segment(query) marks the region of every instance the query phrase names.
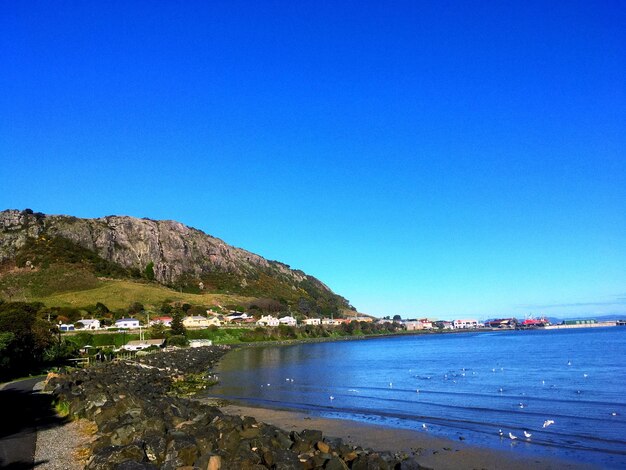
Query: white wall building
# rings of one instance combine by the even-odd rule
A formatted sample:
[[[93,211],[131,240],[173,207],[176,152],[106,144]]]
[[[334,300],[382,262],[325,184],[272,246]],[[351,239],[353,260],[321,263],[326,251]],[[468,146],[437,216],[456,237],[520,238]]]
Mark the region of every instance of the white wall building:
[[[115,327],[119,328],[128,329],[135,329],[140,327],[140,323],[139,320],[131,318],[122,318],[124,319],[120,319],[115,322]]]
[[[262,316],[257,322],[257,325],[262,326],[277,326],[280,324],[279,319],[270,315],[264,315],[266,316]]]
[[[282,324],[290,326],[297,326],[297,321],[294,317],[290,316],[286,316],[279,319],[279,323]]]
[[[100,329],[101,325],[100,326],[100,321],[96,319],[82,319],[78,321],[77,321],[75,326],[77,329],[92,330],[96,330]]]
[[[320,325],[321,323],[321,319],[319,318],[307,318],[309,319],[304,319],[303,322],[306,325]]]
[[[154,346],[158,347],[163,348],[165,343],[165,339],[150,339],[146,340],[133,340],[129,341],[126,345],[122,346],[122,349],[130,351],[137,351],[148,348]]]
[[[473,319],[463,319],[459,320],[455,320],[453,321],[453,325],[454,329],[461,329],[478,328],[479,324],[477,320]]]

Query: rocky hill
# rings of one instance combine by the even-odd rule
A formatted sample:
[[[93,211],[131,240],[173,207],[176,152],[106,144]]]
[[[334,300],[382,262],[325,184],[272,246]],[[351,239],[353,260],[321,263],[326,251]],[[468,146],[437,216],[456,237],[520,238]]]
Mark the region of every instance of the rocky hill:
[[[28,210],[7,210],[0,212],[0,276],[11,276],[15,269],[39,271],[61,265],[74,267],[96,275],[121,278],[140,278],[188,292],[210,292],[236,294],[275,300],[306,313],[313,312],[324,314],[336,313],[351,307],[345,299],[333,293],[327,286],[317,279],[278,261],[271,261],[248,251],[228,245],[223,241],[175,221],[161,221],[123,216],[111,216],[95,219],[84,219],[62,215],[46,215]]]

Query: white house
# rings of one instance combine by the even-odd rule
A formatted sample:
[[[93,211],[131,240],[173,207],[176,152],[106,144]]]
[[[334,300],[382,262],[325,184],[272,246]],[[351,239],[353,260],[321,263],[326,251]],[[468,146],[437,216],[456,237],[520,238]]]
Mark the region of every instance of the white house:
[[[340,320],[334,319],[324,318],[321,320],[321,324],[324,325],[336,326],[341,324],[342,323]]]
[[[262,326],[277,326],[280,324],[279,319],[270,315],[265,315],[267,316],[263,316],[257,321],[257,325]]]
[[[101,325],[100,326],[100,321],[96,319],[82,319],[76,322],[76,326],[78,329],[89,330],[96,330],[100,329]]]
[[[75,325],[73,324],[60,324],[59,326],[59,330],[62,331],[74,331],[75,329]]]
[[[321,319],[319,318],[307,318],[309,319],[304,319],[303,321],[305,325],[320,325],[321,323]]]
[[[454,329],[461,329],[478,328],[479,326],[478,321],[474,319],[464,319],[460,320],[455,320],[453,321],[453,325]]]
[[[130,351],[136,351],[148,348],[152,346],[156,346],[162,348],[164,347],[165,343],[165,339],[150,339],[146,340],[131,340],[121,348]]]
[[[286,316],[279,319],[279,323],[282,324],[290,326],[297,326],[297,321],[294,317],[290,316]]]
[[[119,328],[128,329],[135,329],[140,327],[140,323],[139,320],[132,318],[123,318],[115,321],[115,327]]]

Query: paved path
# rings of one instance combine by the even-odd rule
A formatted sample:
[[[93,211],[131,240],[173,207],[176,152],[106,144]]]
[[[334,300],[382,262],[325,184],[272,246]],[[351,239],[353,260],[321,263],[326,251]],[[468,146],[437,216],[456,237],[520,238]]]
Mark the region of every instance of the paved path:
[[[34,462],[34,458],[37,434],[37,428],[43,428],[61,424],[63,420],[57,417],[53,408],[51,396],[33,392],[33,388],[36,383],[42,380],[42,376],[6,384],[0,391],[0,470],[23,470],[35,468],[38,462]]]

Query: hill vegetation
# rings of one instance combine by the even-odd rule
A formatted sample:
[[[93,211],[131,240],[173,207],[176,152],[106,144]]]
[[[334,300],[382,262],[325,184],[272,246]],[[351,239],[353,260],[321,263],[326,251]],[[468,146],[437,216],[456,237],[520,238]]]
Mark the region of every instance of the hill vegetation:
[[[229,246],[220,240],[175,222],[112,216],[101,219],[82,219],[66,216],[49,216],[28,210],[0,212],[0,298],[9,301],[40,301],[51,307],[86,308],[100,302],[112,310],[123,309],[135,301],[154,311],[163,303],[186,303],[205,306],[222,305],[237,306],[244,309],[253,304],[267,304],[268,299],[282,311],[308,316],[342,316],[343,312],[354,310],[347,301],[315,278],[279,262],[267,260],[250,252]]]

